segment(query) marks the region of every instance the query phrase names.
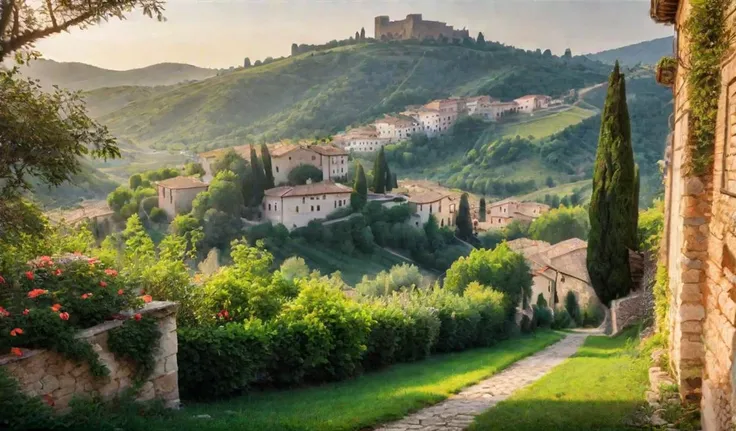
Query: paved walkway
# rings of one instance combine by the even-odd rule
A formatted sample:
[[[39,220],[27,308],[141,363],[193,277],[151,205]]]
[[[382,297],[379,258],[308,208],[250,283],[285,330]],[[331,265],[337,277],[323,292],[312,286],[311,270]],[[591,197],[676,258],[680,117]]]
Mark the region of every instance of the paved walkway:
[[[469,387],[444,401],[421,410],[398,421],[386,424],[375,431],[461,431],[468,427],[476,416],[511,396],[514,392],[536,381],[577,351],[589,333],[572,333],[559,342],[533,355],[515,363],[501,372],[475,385]]]

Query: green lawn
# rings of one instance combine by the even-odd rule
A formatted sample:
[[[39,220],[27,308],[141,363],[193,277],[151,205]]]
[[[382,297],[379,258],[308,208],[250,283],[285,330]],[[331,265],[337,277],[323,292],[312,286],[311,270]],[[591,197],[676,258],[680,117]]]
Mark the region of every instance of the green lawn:
[[[577,107],[573,107],[572,109],[555,114],[544,116],[536,120],[532,119],[525,122],[513,123],[502,126],[502,136],[507,137],[514,137],[518,135],[523,137],[532,136],[536,138],[541,138],[552,135],[568,127],[579,123],[585,119],[595,115],[594,111],[584,109]]]
[[[636,331],[628,331],[617,338],[589,337],[576,355],[555,369],[549,374],[477,418],[470,430],[477,431],[506,430],[523,431],[541,430],[550,431],[605,430],[612,431],[635,429],[629,422],[639,409],[647,403],[643,397],[648,385],[647,369],[648,362],[631,344],[636,337]]]
[[[278,430],[301,431],[337,431],[360,430],[387,421],[400,418],[408,413],[442,400],[463,388],[487,377],[561,339],[564,334],[547,331],[535,335],[505,341],[491,348],[477,349],[453,354],[437,355],[420,362],[396,365],[382,371],[370,373],[352,380],[301,389],[257,393],[214,403],[186,405],[184,409],[167,419],[150,419],[145,422],[146,431],[170,430],[185,431],[253,431]],[[211,419],[196,419],[195,415],[210,415]]]

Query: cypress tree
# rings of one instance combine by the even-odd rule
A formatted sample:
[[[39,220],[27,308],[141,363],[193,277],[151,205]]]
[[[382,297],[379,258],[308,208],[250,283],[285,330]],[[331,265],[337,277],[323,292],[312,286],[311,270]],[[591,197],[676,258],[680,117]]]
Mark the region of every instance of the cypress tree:
[[[468,193],[463,193],[461,197],[457,216],[456,217],[456,233],[459,238],[466,241],[471,239],[473,230],[469,204],[468,199]]]
[[[275,182],[272,167],[272,162],[270,154],[268,147],[265,143],[262,143],[260,149],[261,147],[261,154],[263,166],[265,177],[265,188],[268,189],[275,187]]]
[[[398,188],[398,184],[397,175],[398,174],[394,173],[392,175],[392,188]]]
[[[632,283],[628,258],[628,250],[636,247],[636,227],[633,213],[637,204],[634,200],[638,194],[636,187],[636,170],[634,162],[628,111],[626,100],[624,76],[620,72],[617,61],[609,79],[607,95],[601,119],[601,126],[593,178],[593,189],[589,208],[590,228],[587,251],[587,267],[593,287],[601,301],[608,306],[612,300],[628,295],[632,287]]]
[[[356,161],[355,175],[355,179],[353,187],[353,192],[351,195],[351,206],[355,209],[360,209],[367,201],[367,182],[364,170],[360,162]]]
[[[357,42],[360,38],[359,33],[360,32],[356,31],[355,35],[355,39]]]
[[[265,177],[263,168],[257,156],[255,148],[251,144],[250,149],[252,188],[253,192],[251,206],[259,206],[261,203],[264,195]]]
[[[485,44],[485,40],[484,36],[482,32],[479,32],[476,40],[478,44],[483,45],[481,44]]]
[[[630,234],[630,238],[633,239],[633,243],[628,247],[634,250],[638,250],[638,222],[639,210],[638,206],[639,202],[640,182],[640,177],[639,166],[635,164],[635,177],[634,192],[633,203],[631,207],[632,211],[632,221],[630,225],[633,230]]]
[[[390,192],[393,188],[393,176],[390,170],[390,168],[387,162],[386,161],[385,168],[385,188],[386,192]]]
[[[362,27],[360,33],[360,40],[365,40],[365,31],[364,27]]]
[[[373,175],[373,191],[376,193],[385,193],[386,186],[385,182],[386,178],[386,164],[384,150],[382,146],[379,153],[374,162]]]
[[[480,199],[479,208],[479,221],[481,222],[485,222],[486,220],[486,202],[484,197]]]

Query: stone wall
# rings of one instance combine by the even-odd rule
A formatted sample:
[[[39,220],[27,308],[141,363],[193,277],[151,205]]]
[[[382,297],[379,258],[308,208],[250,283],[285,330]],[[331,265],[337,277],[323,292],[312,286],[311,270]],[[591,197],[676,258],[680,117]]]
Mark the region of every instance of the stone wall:
[[[653,301],[652,291],[648,288],[632,293],[626,297],[612,301],[610,309],[610,314],[609,335],[617,335],[627,327],[638,323],[645,319],[651,315],[651,308]]]
[[[80,332],[77,337],[91,343],[103,363],[110,370],[109,377],[95,378],[90,374],[88,365],[74,362],[54,352],[42,350],[24,350],[24,355],[20,357],[10,355],[0,356],[0,366],[20,383],[21,388],[26,394],[42,397],[59,411],[67,411],[69,403],[74,396],[97,393],[105,399],[111,398],[132,386],[133,366],[129,362],[117,360],[107,347],[107,339],[109,331],[122,325],[123,321],[116,320],[104,323]],[[163,399],[168,407],[177,408],[179,403],[177,355],[176,314],[177,304],[169,302],[150,302],[140,313],[154,317],[158,320],[161,337],[157,353],[155,370],[143,385],[138,395],[140,400]]]

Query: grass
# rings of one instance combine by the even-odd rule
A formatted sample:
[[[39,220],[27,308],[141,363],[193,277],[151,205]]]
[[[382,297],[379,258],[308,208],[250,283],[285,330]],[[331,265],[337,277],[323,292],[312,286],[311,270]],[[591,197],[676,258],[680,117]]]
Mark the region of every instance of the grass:
[[[599,337],[589,337],[579,351],[570,359],[536,382],[477,418],[470,430],[477,431],[505,430],[528,431],[543,429],[547,431],[604,430],[612,431],[637,429],[630,421],[646,403],[644,395],[648,382],[647,372],[648,362],[631,344],[638,334],[634,328],[615,338]]]
[[[576,189],[591,186],[592,182],[590,179],[580,181],[562,184],[556,186],[551,188],[544,188],[534,192],[525,195],[519,196],[519,199],[529,201],[534,201],[540,199],[544,199],[545,195],[557,196],[562,197],[572,194]],[[583,202],[588,202],[590,191],[588,191]]]
[[[509,124],[502,127],[501,136],[513,138],[518,135],[523,137],[532,136],[538,139],[552,135],[568,127],[579,123],[585,119],[595,115],[595,111],[583,109],[578,107],[574,107],[569,110],[535,119],[523,122]]]
[[[396,365],[382,371],[367,374],[352,380],[301,389],[256,393],[229,400],[213,403],[189,405],[182,411],[167,419],[150,420],[146,422],[146,430],[209,431],[231,430],[248,431],[274,430],[293,431],[336,431],[359,430],[384,422],[400,418],[413,411],[438,402],[466,387],[498,372],[517,361],[559,341],[564,335],[546,330],[535,335],[504,341],[493,347],[435,356],[420,362]],[[196,419],[196,415],[210,415],[211,419]]]

